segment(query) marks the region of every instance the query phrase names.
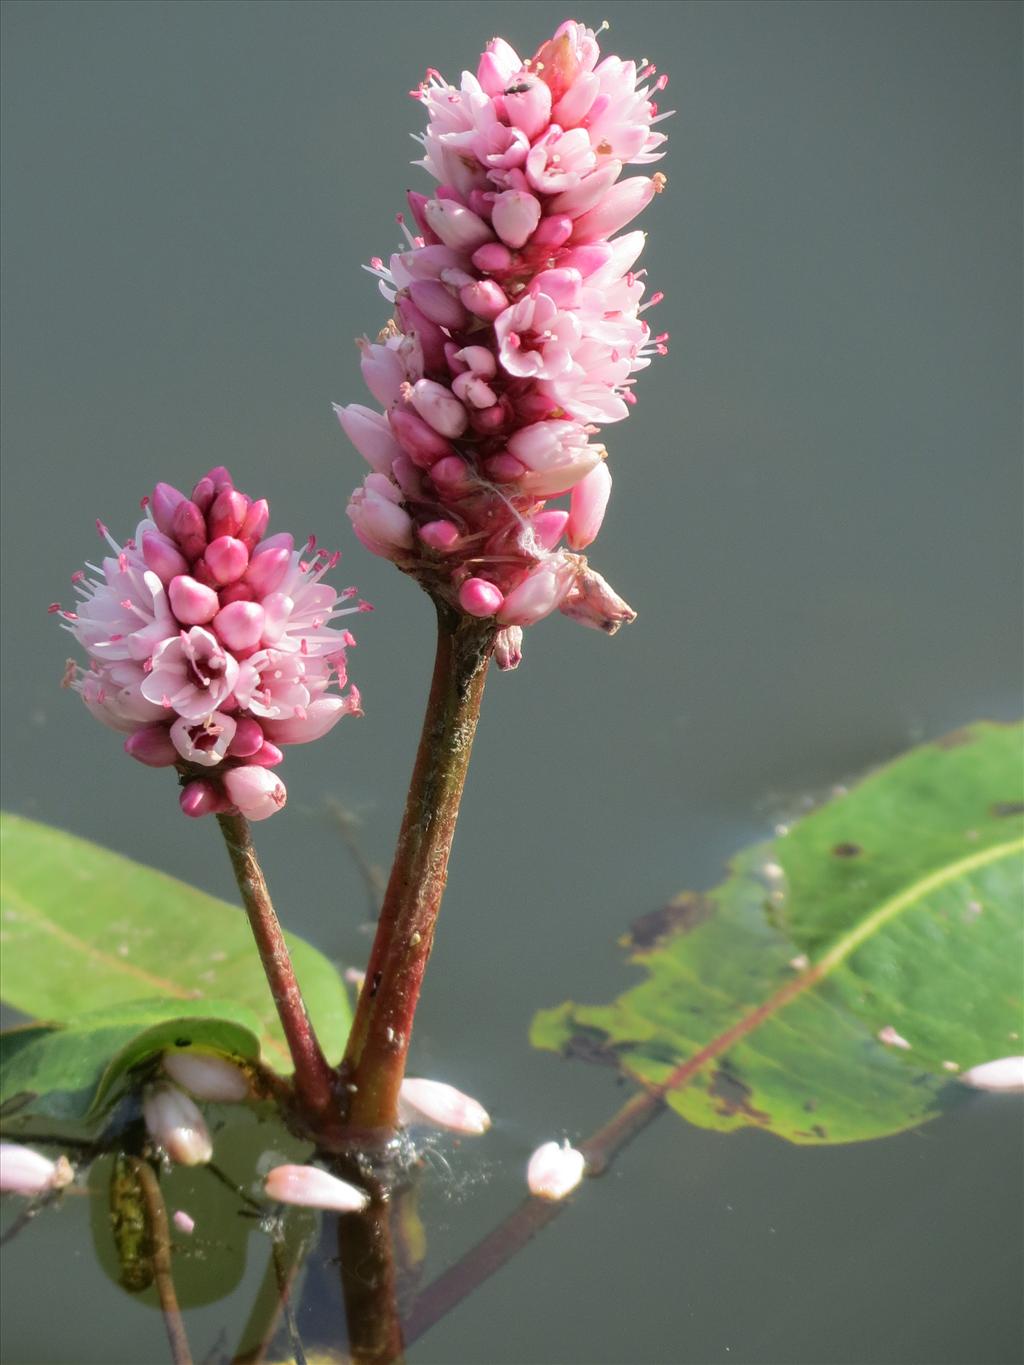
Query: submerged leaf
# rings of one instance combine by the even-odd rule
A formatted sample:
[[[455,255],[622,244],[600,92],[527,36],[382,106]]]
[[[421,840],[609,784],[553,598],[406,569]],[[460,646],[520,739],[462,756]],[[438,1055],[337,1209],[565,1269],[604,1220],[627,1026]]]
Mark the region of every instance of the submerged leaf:
[[[244,912],[176,879],[53,828],[7,813],[1,817],[3,872],[0,938],[3,948],[3,999],[26,1014],[65,1023],[86,1012],[163,996],[165,1016],[207,1014],[210,999],[226,1000],[254,1014],[264,1061],[280,1073],[291,1071],[290,1059]],[[341,1055],[350,1021],[349,1003],[339,973],[321,953],[294,935],[287,935],[296,971],[313,1022],[328,1057]]]
[[[1016,1050],[1021,1021],[1022,875],[1021,727],[984,723],[911,751],[793,826],[787,834],[738,855],[725,882],[704,896],[681,896],[663,915],[644,917],[627,942],[648,978],[606,1007],[566,1004],[537,1014],[531,1035],[534,1045],[611,1064],[651,1088],[663,1088],[667,1104],[694,1123],[723,1131],[753,1125],[800,1143],[842,1142],[882,1136],[916,1125],[967,1092],[951,1083],[956,1073]]]

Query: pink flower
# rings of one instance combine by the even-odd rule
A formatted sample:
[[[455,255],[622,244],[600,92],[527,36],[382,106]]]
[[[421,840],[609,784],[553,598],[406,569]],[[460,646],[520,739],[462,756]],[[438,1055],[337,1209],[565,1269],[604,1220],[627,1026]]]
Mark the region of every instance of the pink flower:
[[[313,549],[312,541],[298,553],[289,534],[265,535],[270,508],[236,491],[227,470],[218,467],[199,480],[190,498],[167,484],[157,484],[134,537],[122,547],[99,527],[113,554],[72,577],[80,602],[76,612],[51,608],[89,653],[88,669],[72,668],[66,679],[97,718],[126,735],[125,751],[149,767],[176,765],[185,781],[180,800],[184,813],[198,815],[236,810],[259,820],[281,808],[287,798],[282,781],[267,770],[282,762],[281,744],[302,743],[325,734],[344,714],[359,714],[358,692],[341,693],[346,683],[345,655],[353,637],[335,622],[361,607],[342,605],[354,590],[340,594],[321,580],[338,558]],[[400,449],[381,415],[361,409],[352,425],[379,460]],[[395,516],[409,520],[391,478],[380,477]]]
[[[431,68],[416,92],[427,114],[422,165],[439,183],[434,195],[408,194],[417,235],[405,228],[409,248],[371,266],[395,312],[376,343],[362,342],[364,378],[383,412],[352,404],[338,410],[339,420],[372,469],[347,509],[358,538],[462,611],[504,627],[501,659],[507,668],[519,661],[521,628],[556,610],[610,632],[635,614],[575,553],[597,537],[611,488],[604,447],[594,440],[598,426],[623,420],[634,401],[634,376],[665,350],[666,333],[654,335],[642,314],[662,296],[646,297],[645,271],[635,269],[645,236],[637,230],[619,234],[666,185],[661,173],[622,178],[626,168],[660,160],[663,142],[656,98],[667,82],[653,67],[601,54],[596,33],[568,20],[527,60],[501,38],[488,43],[475,73],[464,72],[457,88]]]

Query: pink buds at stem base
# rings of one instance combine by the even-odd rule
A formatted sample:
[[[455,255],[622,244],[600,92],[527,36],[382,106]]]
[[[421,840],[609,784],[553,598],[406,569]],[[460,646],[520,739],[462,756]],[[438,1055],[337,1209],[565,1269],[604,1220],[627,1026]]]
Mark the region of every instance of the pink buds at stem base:
[[[267,1197],[278,1202],[345,1213],[357,1213],[363,1211],[369,1203],[369,1196],[364,1192],[317,1167],[305,1165],[282,1165],[271,1170],[265,1178],[265,1190]]]
[[[158,1083],[147,1090],[143,1100],[143,1114],[147,1129],[155,1142],[178,1164],[190,1166],[208,1163],[213,1155],[212,1141],[202,1115],[190,1097],[172,1083]]]
[[[530,1159],[527,1170],[527,1182],[530,1193],[536,1197],[556,1201],[564,1198],[579,1185],[585,1173],[586,1163],[583,1154],[566,1143],[562,1144],[552,1141],[544,1144],[535,1151]]]
[[[399,1117],[404,1124],[425,1122],[447,1130],[469,1135],[481,1135],[491,1127],[491,1119],[485,1109],[475,1100],[445,1083],[427,1079],[407,1078],[401,1082],[399,1097]]]
[[[171,1079],[197,1099],[216,1102],[239,1102],[249,1097],[249,1079],[239,1066],[222,1056],[212,1053],[188,1050],[164,1052],[162,1059],[162,1068]]]
[[[30,1148],[14,1143],[0,1142],[0,1193],[13,1193],[28,1197],[34,1197],[52,1190],[61,1189],[72,1182],[74,1173],[66,1157],[62,1156],[55,1161],[50,1159]]]

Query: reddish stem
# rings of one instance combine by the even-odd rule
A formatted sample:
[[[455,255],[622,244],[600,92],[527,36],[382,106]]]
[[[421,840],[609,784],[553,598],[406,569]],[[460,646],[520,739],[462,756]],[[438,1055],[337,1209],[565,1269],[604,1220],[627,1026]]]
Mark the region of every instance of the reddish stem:
[[[347,1122],[364,1139],[396,1127],[398,1094],[404,1071],[414,1017],[446,881],[448,861],[495,635],[495,626],[459,615],[439,601],[437,652],[424,722],[393,865],[343,1065],[351,1099]]]
[[[294,1082],[296,1095],[307,1116],[314,1118],[327,1114],[335,1103],[335,1076],[324,1055],[309,1019],[280,924],[273,907],[267,886],[253,846],[247,821],[242,815],[221,815],[217,816],[267,979],[295,1068]]]

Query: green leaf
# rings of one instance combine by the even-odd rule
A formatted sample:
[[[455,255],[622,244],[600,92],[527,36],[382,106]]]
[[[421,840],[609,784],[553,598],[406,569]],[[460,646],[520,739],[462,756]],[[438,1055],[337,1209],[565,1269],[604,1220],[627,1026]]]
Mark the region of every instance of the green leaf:
[[[225,1001],[205,1001],[203,1011],[169,1019],[167,1000],[159,999],[116,1006],[79,1016],[72,1025],[34,1025],[0,1034],[0,1101],[4,1106],[22,1095],[32,1099],[16,1110],[13,1124],[44,1118],[81,1123],[100,1117],[124,1092],[131,1072],[170,1050],[194,1048],[222,1053],[242,1063],[255,1063],[259,1056],[259,1019],[252,1011]]]
[[[916,1125],[967,1093],[953,1082],[957,1071],[1021,1050],[1022,868],[1021,727],[981,723],[901,757],[798,823],[774,841],[743,851],[724,882],[706,895],[685,894],[637,923],[625,943],[648,977],[606,1007],[564,1004],[536,1015],[531,1036],[535,1046],[608,1063],[649,1086],[663,1087],[667,1104],[693,1123],[722,1131],[753,1125],[800,1143],[843,1142],[883,1136]]]
[[[1,883],[0,888],[0,943],[3,949],[3,999],[26,1014],[70,1024],[82,1013],[163,996],[165,1016],[208,1016],[210,1000],[226,1001],[254,1015],[263,1061],[281,1073],[291,1072],[290,1059],[244,912],[166,875],[51,827],[6,813],[0,816]],[[350,1022],[348,998],[337,970],[320,952],[292,934],[287,937],[295,968],[312,1020],[328,1057],[341,1056]]]

